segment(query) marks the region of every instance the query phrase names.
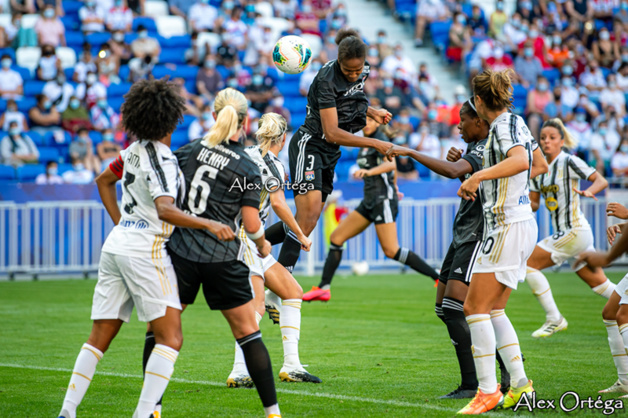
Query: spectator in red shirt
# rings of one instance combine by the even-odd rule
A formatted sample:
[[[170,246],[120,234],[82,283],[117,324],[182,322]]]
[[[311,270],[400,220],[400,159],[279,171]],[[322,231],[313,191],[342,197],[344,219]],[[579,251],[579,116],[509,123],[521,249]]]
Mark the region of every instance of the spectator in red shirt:
[[[493,55],[486,60],[486,64],[488,68],[495,72],[501,71],[506,69],[513,68],[514,64],[512,58],[508,55],[505,54],[503,48],[498,47],[493,50]]]
[[[310,0],[304,0],[301,7],[301,11],[296,14],[296,26],[300,29],[302,33],[311,34],[321,36],[319,25],[319,20],[317,16],[313,11],[313,8]]]
[[[332,10],[332,0],[311,0],[312,10],[316,16],[320,19],[325,19]]]
[[[545,69],[551,68],[547,61],[547,50],[544,39],[539,33],[538,28],[534,23],[530,28],[528,39],[518,45],[519,49],[523,48],[526,41],[531,41],[534,52],[534,56],[538,58]]]

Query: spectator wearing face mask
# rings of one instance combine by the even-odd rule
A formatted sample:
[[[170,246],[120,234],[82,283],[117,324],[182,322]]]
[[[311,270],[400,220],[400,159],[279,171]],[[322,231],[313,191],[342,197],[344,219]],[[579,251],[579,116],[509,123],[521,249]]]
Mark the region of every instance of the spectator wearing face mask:
[[[57,162],[53,161],[49,161],[46,165],[46,172],[38,175],[35,179],[35,183],[38,185],[47,185],[62,184],[64,183],[62,177],[58,175],[58,166]]]
[[[62,113],[62,128],[71,133],[76,133],[80,128],[91,129],[92,127],[90,117],[88,110],[76,96],[72,96],[70,100],[68,108]]]
[[[449,30],[449,44],[446,53],[447,58],[456,62],[460,62],[463,56],[465,56],[472,47],[472,40],[468,29],[466,26],[466,17],[463,12],[455,14],[453,22]]]
[[[417,92],[423,103],[426,105],[434,100],[437,92],[433,85],[429,82],[428,78],[424,75],[420,75],[418,85]]]
[[[189,10],[188,21],[192,30],[197,32],[214,31],[216,20],[218,17],[218,10],[213,6],[209,4],[209,0],[200,0],[192,5]]]
[[[522,49],[515,60],[514,65],[515,71],[520,83],[527,88],[536,83],[537,78],[543,73],[543,67],[541,61],[534,55],[534,51],[532,47],[532,42],[529,41],[524,44]]]
[[[615,61],[621,59],[621,55],[619,51],[619,44],[610,40],[610,34],[607,28],[603,28],[599,31],[598,38],[593,42],[592,46],[593,56],[600,66],[611,69]]]
[[[46,96],[59,112],[63,113],[67,107],[70,99],[74,94],[74,89],[71,84],[67,83],[65,75],[63,72],[59,72],[54,80],[48,81],[44,86],[42,93]]]
[[[131,32],[133,19],[133,12],[126,5],[125,0],[114,0],[114,4],[112,8],[109,9],[105,19],[106,26],[108,31],[112,32],[116,31]]]
[[[548,62],[556,68],[560,69],[565,61],[569,58],[570,52],[566,45],[563,44],[563,40],[559,31],[555,31],[552,37],[552,43],[551,47],[548,51]]]
[[[567,128],[577,141],[578,145],[578,153],[585,161],[589,161],[589,155],[591,139],[593,131],[591,126],[587,120],[587,113],[585,109],[581,107],[576,107],[574,117],[566,126]]]
[[[97,72],[97,67],[94,59],[91,53],[91,45],[88,43],[84,43],[82,52],[79,56],[79,60],[76,64],[74,68],[74,72],[72,80],[77,83],[83,83],[85,79],[88,72]]]
[[[323,37],[323,46],[318,58],[325,62],[332,60],[337,59],[338,55],[338,47],[335,42],[337,31],[333,29],[330,29],[327,34],[327,35]]]
[[[620,143],[611,159],[610,166],[612,170],[614,177],[620,178],[624,179],[624,178],[628,177],[628,138],[623,138]]]
[[[528,37],[525,42],[526,43],[530,42],[534,52],[534,56],[538,58],[545,69],[551,68],[551,65],[547,61],[547,47],[545,43],[544,37],[540,36],[538,28],[535,24],[532,24],[528,33]],[[520,48],[524,45],[520,44],[519,46]]]
[[[62,176],[64,183],[69,184],[81,185],[90,184],[94,181],[94,171],[87,168],[85,162],[80,159],[76,158],[72,158],[72,169],[65,172]]]
[[[596,169],[601,173],[606,173],[608,172],[607,168],[610,168],[610,161],[620,143],[620,136],[616,131],[608,128],[607,122],[601,121],[593,132],[590,145],[591,151],[590,157],[592,158],[590,163],[596,166]]]
[[[411,82],[415,79],[417,74],[416,72],[415,65],[411,59],[404,54],[403,47],[401,44],[396,44],[393,55],[387,57],[383,62],[380,69],[390,75],[394,75],[398,69],[402,70],[405,81]]]
[[[138,38],[132,42],[131,49],[133,56],[139,58],[143,58],[149,55],[153,58],[153,62],[157,62],[160,54],[161,50],[159,43],[156,38],[149,37],[147,28],[140,24],[137,28]]]
[[[314,12],[319,18],[327,18],[329,22],[329,27],[337,31],[347,25],[348,19],[346,7],[344,4],[341,3],[337,5],[336,9],[333,13],[329,13],[321,17],[321,13],[314,8]]]
[[[65,32],[65,28],[62,22],[56,15],[55,9],[53,5],[49,4],[44,8],[40,17],[36,23],[34,29],[37,34],[38,42],[39,45],[43,45],[48,44],[54,47],[66,45]]]
[[[101,167],[108,167],[117,157],[122,149],[120,145],[114,141],[114,132],[110,129],[105,129],[102,134],[102,142],[98,144],[96,148],[98,157],[101,162]]]
[[[501,37],[505,25],[508,20],[508,15],[504,11],[504,5],[503,0],[496,1],[496,7],[494,12],[490,15],[489,22],[489,36],[496,38]]]
[[[4,54],[0,59],[0,66],[2,67],[0,71],[0,96],[4,99],[12,99],[19,100],[22,98],[23,90],[23,80],[19,73],[11,69],[12,61],[10,55]]]
[[[93,142],[89,136],[89,131],[84,128],[80,128],[78,131],[76,136],[69,146],[69,155],[73,161],[80,161],[84,164],[85,168],[93,173],[100,173],[101,164],[94,152]]]
[[[13,13],[11,20],[4,25],[5,26],[0,27],[0,48],[15,47],[20,47],[17,36],[21,28],[21,13]]]
[[[387,109],[394,117],[398,115],[401,109],[409,106],[408,99],[401,89],[395,86],[393,79],[386,77],[381,80],[381,87],[377,89],[375,97],[377,97],[383,107]]]
[[[606,107],[612,106],[617,113],[617,117],[623,118],[626,113],[626,104],[624,92],[617,86],[616,77],[614,74],[609,74],[607,78],[607,87],[603,89],[599,96],[599,100],[603,111],[606,111]]]
[[[108,103],[106,97],[99,97],[96,106],[93,106],[90,111],[91,120],[93,128],[98,131],[103,132],[107,130],[117,130],[120,119],[119,115],[114,110]]]
[[[118,30],[112,33],[112,37],[108,44],[109,44],[112,54],[116,57],[121,67],[128,64],[133,56],[132,57],[131,47],[125,40],[125,36],[123,31]]]
[[[486,67],[490,69],[495,72],[502,71],[508,69],[513,69],[514,65],[512,58],[508,55],[505,54],[504,50],[500,45],[493,50],[493,54],[486,61]]]
[[[517,47],[527,39],[526,29],[522,23],[522,18],[518,13],[514,13],[510,19],[505,22],[503,29],[502,34],[496,38],[499,41],[504,45],[506,50],[510,52],[518,51],[519,47]]]
[[[22,134],[21,129],[16,121],[12,121],[9,126],[8,135],[3,138],[0,142],[0,154],[3,164],[18,167],[28,163],[37,163],[39,156],[39,152],[36,146],[30,137]]]
[[[265,77],[257,72],[252,77],[251,82],[246,91],[246,96],[251,102],[250,106],[259,112],[263,112],[272,98],[279,94],[274,85],[273,80],[269,77]]]
[[[137,57],[130,60],[128,65],[129,71],[129,80],[132,84],[143,79],[149,79],[151,76],[154,69],[154,63],[151,56],[148,55],[142,58]]]
[[[3,131],[8,131],[11,123],[16,121],[22,132],[24,132],[29,130],[25,115],[19,111],[16,103],[13,99],[9,99],[7,103],[7,107],[5,111],[0,118],[0,125]]]
[[[89,72],[86,77],[85,83],[79,84],[76,88],[75,92],[75,96],[81,100],[85,103],[88,109],[95,105],[99,97],[107,97],[107,91],[103,84],[99,82],[95,73]]]
[[[278,17],[290,20],[294,20],[295,16],[298,11],[299,4],[298,4],[297,0],[273,0],[273,7],[275,12],[275,16]]]
[[[619,33],[628,31],[628,0],[621,0],[619,10],[615,12],[613,16],[614,26],[614,32]]]
[[[387,36],[386,31],[380,29],[377,34],[377,38],[375,40],[375,44],[378,50],[380,59],[382,61],[389,56],[393,54],[393,47],[389,44]]]
[[[43,136],[44,135],[49,132],[59,129],[61,125],[61,114],[48,98],[43,94],[36,95],[37,102],[35,106],[29,110],[29,117],[31,125],[31,129]]]
[[[194,120],[190,125],[188,129],[188,137],[190,142],[196,139],[204,136],[215,123],[215,120],[212,114],[212,110],[210,105],[206,104],[201,108],[200,117]]]
[[[121,81],[118,76],[120,64],[118,58],[111,51],[109,43],[102,44],[101,50],[98,55],[97,62],[98,72],[100,81],[105,85],[108,86],[112,84],[117,84]]]
[[[423,37],[426,26],[435,21],[441,21],[446,19],[449,14],[442,0],[419,0],[417,6],[415,32],[415,46],[419,47],[423,45]]]
[[[98,6],[95,0],[85,0],[85,5],[79,9],[79,18],[81,22],[81,31],[86,34],[97,32],[104,32],[105,28],[104,24],[105,20],[105,11]]]
[[[533,136],[538,140],[541,125],[545,117],[545,111],[549,104],[555,105],[554,97],[549,88],[549,82],[545,77],[539,76],[535,87],[528,92],[527,101],[527,105],[525,111],[528,126]]]
[[[319,19],[313,11],[312,4],[310,0],[303,0],[301,6],[301,10],[296,14],[295,19],[295,23],[297,28],[303,33],[309,34],[313,34],[318,36],[322,36],[319,27]]]
[[[62,67],[61,60],[56,56],[55,49],[52,45],[42,45],[41,50],[41,54],[36,71],[37,76],[39,80],[47,81],[54,80],[57,76],[57,74],[63,72]]]
[[[332,0],[311,0],[312,10],[316,15],[320,19],[324,19],[328,17],[331,13],[333,9],[333,5]]]
[[[241,20],[242,10],[240,7],[235,7],[231,12],[230,18],[225,21],[222,26],[223,32],[223,38],[227,40],[228,43],[240,51],[245,49],[248,38],[248,26]]]
[[[220,73],[216,69],[216,61],[214,56],[208,56],[205,61],[202,67],[197,74],[196,81],[196,86],[198,91],[202,98],[208,102],[212,102],[217,92],[224,88],[224,82]]]
[[[606,82],[604,76],[602,72],[599,68],[598,61],[592,60],[589,65],[585,71],[580,77],[579,83],[587,89],[591,97],[598,97],[600,91],[606,87]]]
[[[570,112],[574,110],[578,104],[579,98],[579,93],[575,85],[574,79],[572,77],[564,75],[561,79],[559,88],[560,90],[560,101],[561,107],[563,107]]]

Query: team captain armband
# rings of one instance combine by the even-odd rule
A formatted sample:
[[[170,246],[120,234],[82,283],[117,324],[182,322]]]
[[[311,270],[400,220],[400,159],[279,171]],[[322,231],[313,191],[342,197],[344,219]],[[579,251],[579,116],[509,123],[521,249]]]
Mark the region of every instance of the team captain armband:
[[[120,179],[122,178],[124,166],[124,160],[123,160],[121,155],[119,155],[109,166],[110,170]]]

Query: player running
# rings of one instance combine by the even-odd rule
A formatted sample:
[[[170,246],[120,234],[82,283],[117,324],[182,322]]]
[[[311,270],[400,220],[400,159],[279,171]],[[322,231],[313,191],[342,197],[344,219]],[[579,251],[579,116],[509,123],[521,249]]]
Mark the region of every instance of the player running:
[[[398,196],[395,175],[396,161],[386,161],[384,156],[374,149],[370,148],[361,148],[358,157],[357,162],[360,168],[353,176],[364,179],[364,198],[358,207],[342,220],[330,236],[330,247],[324,267],[320,284],[314,287],[302,297],[304,301],[330,301],[330,286],[334,275],[341,261],[344,243],[348,240],[360,234],[370,225],[374,223],[379,242],[386,256],[407,265],[420,273],[430,277],[434,280],[438,280],[438,273],[416,254],[406,248],[400,248],[397,235]],[[367,116],[367,123],[363,131],[365,137],[377,139],[383,141],[389,141],[388,137],[379,129],[380,123]]]
[[[560,119],[554,118],[545,122],[541,130],[540,143],[549,165],[549,172],[532,180],[530,187],[530,197],[533,210],[538,210],[541,194],[544,198],[546,207],[550,212],[554,234],[545,238],[537,244],[527,263],[526,281],[546,313],[546,322],[531,335],[536,338],[548,337],[557,332],[567,329],[568,324],[557,308],[548,281],[540,270],[571,260],[584,251],[594,251],[592,230],[580,207],[580,196],[596,199],[595,195],[609,186],[608,182],[603,176],[578,157],[565,152],[562,148],[573,149],[577,144]],[[605,275],[601,268],[592,269],[582,264],[574,267],[578,276],[588,284],[595,293],[608,299],[612,294],[615,286]],[[580,179],[589,180],[593,184],[586,190],[580,191]]]
[[[472,278],[464,305],[464,310],[469,327],[478,382],[478,392],[468,405],[458,412],[462,414],[479,414],[494,409],[503,402],[503,408],[513,408],[523,393],[533,393],[532,383],[525,374],[518,338],[514,329],[504,310],[511,291],[525,278],[526,262],[534,248],[538,231],[529,200],[528,184],[532,167],[533,137],[521,117],[509,112],[512,96],[509,69],[498,72],[487,70],[473,79],[474,101],[478,115],[490,124],[489,136],[483,154],[483,169],[475,173],[463,182],[457,194],[465,199],[474,200],[480,193],[484,215],[484,230],[483,243],[472,271]],[[495,365],[496,346],[502,357],[511,376],[511,387],[505,398],[496,379]]]
[[[123,152],[124,168],[118,162],[116,166],[121,170],[116,174],[109,167],[96,180],[103,203],[116,225],[104,243],[99,264],[98,281],[95,288],[91,316],[93,323],[91,334],[79,353],[60,414],[63,418],[75,418],[76,410],[87,390],[95,372],[96,367],[124,322],[128,322],[135,305],[139,320],[150,323],[154,333],[154,347],[149,353],[144,383],[134,417],[147,418],[153,413],[155,405],[166,389],[182,344],[181,321],[181,306],[178,295],[176,276],[166,246],[175,226],[195,228],[214,234],[224,240],[232,240],[236,237],[228,227],[215,221],[187,215],[174,204],[183,197],[184,187],[183,178],[175,157],[170,149],[171,136],[185,109],[185,103],[174,84],[163,80],[151,81],[143,80],[134,84],[126,95],[122,109],[124,130],[140,139]],[[122,194],[122,212],[118,209],[115,184],[121,175],[124,179]]]
[[[260,258],[253,242],[247,235],[243,226],[238,237],[249,246],[244,251],[244,261],[251,271],[251,279],[255,295],[256,318],[259,323],[267,307],[273,321],[278,321],[281,330],[284,353],[284,363],[279,375],[281,381],[322,383],[319,378],[307,372],[300,362],[298,347],[301,323],[302,288],[290,273],[270,255]],[[283,117],[275,113],[269,113],[262,116],[259,121],[259,127],[256,136],[260,145],[246,148],[245,151],[259,168],[263,190],[261,191],[260,218],[263,226],[266,222],[271,206],[280,219],[295,233],[304,250],[310,251],[311,241],[302,232],[286,202],[282,186],[285,176],[284,168],[277,156],[285,144],[287,124]],[[253,383],[246,366],[242,350],[237,343],[233,370],[227,380],[228,387],[252,387]],[[265,301],[264,284],[268,289]]]
[[[366,46],[355,30],[343,29],[338,32],[335,40],[338,45],[338,59],[326,63],[316,75],[308,93],[307,115],[304,123],[292,137],[289,147],[290,175],[292,180],[296,209],[296,219],[304,234],[308,237],[316,226],[328,195],[332,192],[335,166],[341,154],[340,145],[346,146],[374,148],[383,155],[392,144],[380,140],[354,135],[366,125],[366,117],[369,116],[380,123],[388,123],[393,116],[384,109],[375,109],[370,107],[364,89],[364,84],[370,72],[370,65],[365,61],[366,53]],[[300,256],[301,244],[293,232],[289,232],[283,223],[279,222],[269,228],[266,234],[272,245],[283,242],[278,261],[291,272]]]

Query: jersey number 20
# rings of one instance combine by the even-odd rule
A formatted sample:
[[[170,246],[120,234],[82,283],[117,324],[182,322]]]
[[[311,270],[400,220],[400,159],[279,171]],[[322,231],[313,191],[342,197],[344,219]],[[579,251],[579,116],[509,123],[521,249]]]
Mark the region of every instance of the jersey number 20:
[[[215,179],[218,173],[218,169],[206,165],[202,165],[197,170],[192,181],[188,197],[188,206],[191,212],[197,215],[201,215],[205,212],[207,205],[207,200],[211,190],[209,183],[204,178],[205,174],[210,179]],[[200,197],[198,196],[200,191]]]

